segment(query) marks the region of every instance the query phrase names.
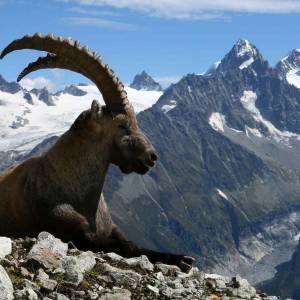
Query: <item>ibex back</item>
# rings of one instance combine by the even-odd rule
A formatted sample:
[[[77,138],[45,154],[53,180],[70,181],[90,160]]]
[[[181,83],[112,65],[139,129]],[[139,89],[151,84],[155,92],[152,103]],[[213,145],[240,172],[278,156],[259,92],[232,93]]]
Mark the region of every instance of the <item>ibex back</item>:
[[[105,106],[100,106],[98,102],[94,100],[89,110],[82,112],[68,131],[62,135],[53,147],[42,156],[30,159],[18,165],[10,167],[0,175],[0,235],[15,237],[28,236],[35,236],[41,231],[49,231],[65,241],[72,241],[78,248],[99,251],[113,251],[127,257],[146,254],[153,263],[159,261],[180,266],[185,271],[191,268],[194,259],[187,256],[156,252],[138,246],[131,242],[126,240],[112,220],[111,216],[103,197],[102,192],[105,176],[111,162],[116,165],[126,174],[133,172],[144,174],[155,164],[157,157],[154,147],[144,133],[139,129],[133,107],[129,102],[123,85],[108,66],[102,62],[101,58],[95,53],[90,52],[86,47],[81,47],[79,42],[50,35],[44,36],[38,33],[33,36],[26,36],[13,42],[5,48],[1,54],[1,58],[13,51],[24,49],[36,49],[50,53],[27,66],[18,77],[18,81],[31,72],[41,69],[58,68],[74,71],[83,75],[93,81],[103,96]]]

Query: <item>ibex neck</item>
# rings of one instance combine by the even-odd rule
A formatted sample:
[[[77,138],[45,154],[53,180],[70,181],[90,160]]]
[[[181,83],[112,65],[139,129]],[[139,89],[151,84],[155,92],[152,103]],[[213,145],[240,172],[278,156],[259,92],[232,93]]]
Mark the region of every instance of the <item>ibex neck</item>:
[[[64,192],[62,196],[64,199],[59,200],[69,203],[78,211],[88,217],[94,217],[103,186],[109,163],[109,141],[92,135],[91,133],[69,130],[58,141],[54,146],[45,156],[54,170],[56,185],[61,185]]]

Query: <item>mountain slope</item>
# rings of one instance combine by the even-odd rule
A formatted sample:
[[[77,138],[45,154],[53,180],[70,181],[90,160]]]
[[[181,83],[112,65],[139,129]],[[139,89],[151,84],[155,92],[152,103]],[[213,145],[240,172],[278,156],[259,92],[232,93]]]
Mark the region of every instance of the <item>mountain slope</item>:
[[[245,68],[239,68],[249,57],[236,63],[236,58],[242,50],[235,46],[218,67],[210,76],[189,75],[167,90],[154,106],[139,115],[140,126],[148,133],[160,153],[160,161],[158,167],[145,177],[131,175],[124,178],[115,170],[108,181],[107,194],[116,220],[132,239],[141,240],[145,245],[166,250],[175,249],[179,252],[186,252],[198,257],[200,266],[222,272],[241,272],[254,282],[272,277],[276,271],[274,267],[281,262],[289,259],[297,242],[296,237],[299,232],[299,159],[294,161],[299,151],[299,146],[297,125],[299,109],[300,91],[291,87],[280,79],[275,71],[269,68],[267,63],[257,51],[254,61]],[[279,109],[271,110],[274,104],[281,103]],[[287,250],[282,252],[283,244]]]

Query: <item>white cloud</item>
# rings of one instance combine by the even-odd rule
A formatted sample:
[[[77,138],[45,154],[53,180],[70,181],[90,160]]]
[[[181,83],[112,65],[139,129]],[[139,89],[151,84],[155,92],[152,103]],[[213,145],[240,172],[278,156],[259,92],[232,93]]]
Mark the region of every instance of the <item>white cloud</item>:
[[[162,77],[154,77],[153,79],[159,83],[163,88],[166,88],[172,84],[176,83],[183,77],[181,76],[166,76]]]
[[[79,14],[83,15],[98,16],[120,16],[120,14],[116,12],[110,11],[99,10],[91,9],[87,9],[77,6],[75,7],[71,7],[68,11]]]
[[[40,76],[32,79],[30,78],[25,78],[20,81],[20,85],[24,88],[29,91],[34,88],[40,89],[46,87],[49,91],[53,91],[54,87],[55,87],[54,83],[50,80]]]
[[[117,21],[114,21],[101,18],[91,17],[65,17],[61,19],[69,24],[76,25],[81,25],[94,26],[98,27],[115,29],[122,30],[127,30],[131,31],[140,29],[137,26],[130,24]]]
[[[276,14],[300,12],[300,0],[218,0],[167,0],[69,0],[66,2],[76,2],[85,5],[92,5],[107,6],[122,9],[129,9],[146,13],[151,15],[168,18],[185,19],[202,19],[225,18],[227,17],[223,13],[236,12],[261,13],[272,13]]]

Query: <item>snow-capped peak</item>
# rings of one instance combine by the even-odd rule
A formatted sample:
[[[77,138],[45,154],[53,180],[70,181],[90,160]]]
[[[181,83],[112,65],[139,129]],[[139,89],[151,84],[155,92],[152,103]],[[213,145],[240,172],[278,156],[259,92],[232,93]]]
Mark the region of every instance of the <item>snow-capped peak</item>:
[[[253,57],[257,55],[257,50],[255,46],[250,43],[247,39],[239,39],[234,46],[233,50],[237,53],[235,54],[239,57],[249,56],[249,55]]]
[[[294,49],[289,52],[287,56],[286,56],[277,64],[276,68],[279,74],[279,75],[282,79],[286,79],[289,83],[297,87],[298,88],[300,88],[300,49]]]
[[[205,75],[212,75],[215,71],[223,73],[223,74],[231,70],[238,69],[242,70],[251,67],[251,68],[256,76],[259,73],[264,71],[267,65],[265,61],[259,51],[249,40],[245,39],[239,39],[235,44],[228,54],[221,60],[221,63],[218,63],[207,71]]]

